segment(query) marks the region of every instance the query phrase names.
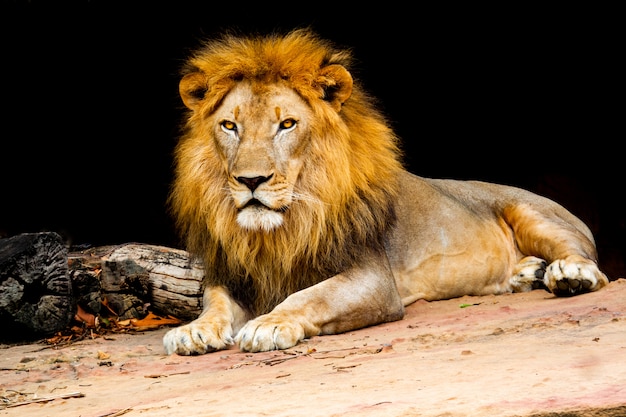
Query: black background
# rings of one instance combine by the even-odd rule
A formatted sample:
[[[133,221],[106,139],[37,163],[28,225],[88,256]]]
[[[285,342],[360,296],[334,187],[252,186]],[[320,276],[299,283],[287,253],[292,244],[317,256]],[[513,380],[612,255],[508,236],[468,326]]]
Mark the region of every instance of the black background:
[[[2,134],[0,149],[0,237],[45,230],[59,231],[71,244],[102,245],[135,242],[180,246],[165,207],[172,167],[171,158],[181,116],[177,73],[186,55],[202,39],[229,29],[262,33],[308,26],[340,45],[353,49],[356,60],[355,76],[379,102],[381,108],[402,139],[408,170],[424,176],[495,181],[531,189],[559,201],[590,224],[598,240],[601,258],[611,273],[623,276],[624,242],[626,223],[621,201],[624,178],[620,143],[623,139],[623,45],[616,10],[570,6],[556,7],[428,5],[360,2],[347,6],[337,2],[285,3],[198,2],[86,1],[7,1],[0,12],[2,59]]]

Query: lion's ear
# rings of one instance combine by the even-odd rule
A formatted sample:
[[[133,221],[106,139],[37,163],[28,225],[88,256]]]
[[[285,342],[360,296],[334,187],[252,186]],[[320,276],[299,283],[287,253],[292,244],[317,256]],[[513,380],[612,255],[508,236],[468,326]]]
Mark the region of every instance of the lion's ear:
[[[331,104],[335,110],[339,112],[343,104],[348,100],[352,93],[353,83],[353,78],[346,68],[341,65],[333,64],[322,68],[316,81],[317,85],[321,87],[324,94],[323,99]]]
[[[200,72],[194,72],[186,75],[182,78],[179,84],[179,93],[185,106],[192,110],[196,110],[205,97],[205,94],[208,90],[208,83],[205,75]]]

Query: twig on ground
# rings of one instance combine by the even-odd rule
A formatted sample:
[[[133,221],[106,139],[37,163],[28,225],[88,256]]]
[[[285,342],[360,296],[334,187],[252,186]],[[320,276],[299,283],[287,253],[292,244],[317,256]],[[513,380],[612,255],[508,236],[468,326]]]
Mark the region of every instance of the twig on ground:
[[[71,393],[67,393],[38,398],[7,405],[6,408],[11,408],[35,403],[46,402],[58,399],[77,398],[84,397],[85,394],[78,392],[73,392]]]

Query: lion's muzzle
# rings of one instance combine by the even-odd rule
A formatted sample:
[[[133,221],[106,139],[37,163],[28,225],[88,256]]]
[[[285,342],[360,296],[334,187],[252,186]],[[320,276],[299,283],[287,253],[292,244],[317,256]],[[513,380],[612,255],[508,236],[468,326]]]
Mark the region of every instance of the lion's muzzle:
[[[267,199],[272,193],[268,194],[267,185],[274,175],[272,174],[268,176],[238,176],[234,177],[237,183],[245,186],[233,191],[233,196],[239,208],[239,212],[237,216],[237,223],[242,227],[249,230],[259,230],[267,232],[279,227],[283,224],[283,215],[284,209],[276,210],[272,207],[271,199]],[[262,184],[266,186],[259,189]]]

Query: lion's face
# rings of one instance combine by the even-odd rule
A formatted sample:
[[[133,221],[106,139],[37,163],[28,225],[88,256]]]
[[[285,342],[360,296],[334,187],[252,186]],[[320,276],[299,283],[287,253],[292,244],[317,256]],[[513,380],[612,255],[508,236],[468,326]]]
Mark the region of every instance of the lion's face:
[[[290,88],[280,84],[265,85],[261,88],[246,82],[240,82],[227,94],[221,104],[210,119],[217,149],[225,172],[231,197],[237,212],[237,223],[245,229],[269,231],[283,225],[283,216],[295,199],[302,198],[294,190],[303,162],[303,152],[307,145],[310,135],[308,123],[311,118],[311,111],[307,103]]]

